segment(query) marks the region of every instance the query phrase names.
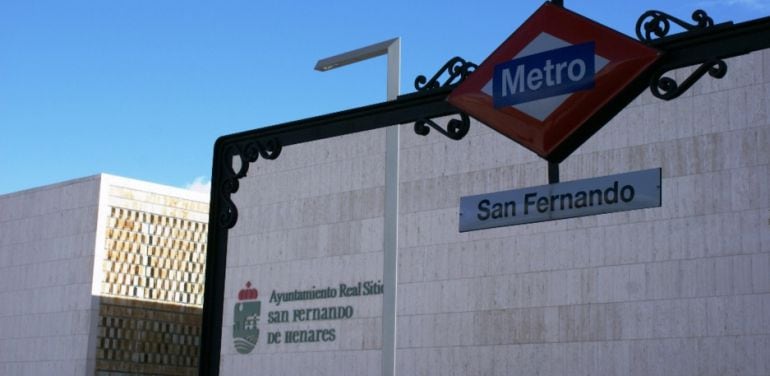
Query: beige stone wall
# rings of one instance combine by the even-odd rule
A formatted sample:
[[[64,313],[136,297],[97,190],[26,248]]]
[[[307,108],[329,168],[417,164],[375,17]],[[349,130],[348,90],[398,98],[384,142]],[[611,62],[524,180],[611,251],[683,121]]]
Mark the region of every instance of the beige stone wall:
[[[95,307],[91,292],[91,278],[94,261],[94,250],[98,203],[99,177],[91,177],[0,196],[0,375],[30,376],[45,375],[83,375],[93,371],[93,353],[91,349],[91,318]]]
[[[705,77],[682,97],[668,103],[643,94],[560,166],[563,181],[662,167],[662,207],[657,208],[463,233],[457,233],[458,197],[546,184],[546,163],[482,125],[475,125],[466,139],[455,143],[436,136],[421,138],[410,135],[403,138],[398,368],[399,374],[556,375],[770,375],[770,160],[770,54],[766,51],[728,60],[729,72],[723,81]],[[680,82],[687,72],[677,72]]]
[[[645,93],[561,165],[563,181],[662,167],[662,207],[458,234],[458,203],[461,196],[539,185],[547,182],[547,163],[495,132],[475,122],[467,137],[457,143],[433,132],[427,138],[412,134],[411,125],[402,126],[399,246],[398,373],[402,375],[572,375],[770,375],[770,122],[770,52],[764,51],[728,60],[728,75],[720,81],[705,77],[681,98],[666,103]],[[302,347],[258,345],[251,354],[237,354],[231,345],[233,307],[247,279],[260,289],[264,319],[267,292],[310,285],[326,286],[376,273],[381,269],[383,134],[378,131],[286,148],[278,160],[255,162],[234,198],[242,215],[230,236],[222,345],[222,374],[266,373],[347,375],[380,374],[379,301],[366,301],[362,323],[332,344],[313,344]],[[340,331],[353,320],[333,323]],[[688,73],[676,72],[680,81]]]
[[[119,374],[188,375],[197,374],[197,370],[207,229],[208,200],[206,195],[109,175],[100,175],[0,196],[0,375],[115,375]]]
[[[259,161],[250,167],[248,177],[241,180],[241,187],[247,189],[233,196],[239,210],[238,224],[230,232],[228,252],[222,339],[222,375],[258,374],[275,375],[323,374],[365,375],[373,369],[379,369],[381,341],[381,295],[304,300],[277,304],[270,302],[271,294],[301,290],[331,288],[338,290],[341,283],[351,285],[360,282],[382,280],[382,231],[384,167],[384,132],[378,131],[325,140],[299,147],[287,147],[276,161]],[[249,354],[237,353],[233,336],[234,315],[239,293],[249,281],[258,292],[262,310],[257,326],[260,332],[256,345]],[[344,319],[295,322],[293,318],[294,309],[352,306],[353,317]],[[295,343],[286,343],[286,331],[334,330],[335,340]],[[288,310],[289,323],[269,323],[269,312]],[[282,333],[281,343],[267,344],[269,332]]]

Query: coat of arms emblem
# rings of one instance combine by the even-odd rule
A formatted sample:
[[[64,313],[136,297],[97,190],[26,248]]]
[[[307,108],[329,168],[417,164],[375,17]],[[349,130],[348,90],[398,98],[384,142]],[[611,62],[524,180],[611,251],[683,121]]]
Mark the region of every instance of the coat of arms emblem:
[[[253,350],[257,343],[259,336],[259,330],[257,325],[259,321],[261,302],[257,300],[258,296],[258,290],[250,287],[252,282],[248,281],[243,289],[239,291],[238,300],[234,307],[233,337],[235,349],[241,354],[248,354]]]

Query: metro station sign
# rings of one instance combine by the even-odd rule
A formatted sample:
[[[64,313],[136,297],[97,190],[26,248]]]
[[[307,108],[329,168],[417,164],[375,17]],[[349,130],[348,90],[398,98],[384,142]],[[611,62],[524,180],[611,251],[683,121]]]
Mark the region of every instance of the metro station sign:
[[[658,58],[659,52],[620,33],[558,6],[546,2],[517,30],[480,65],[478,69],[450,94],[448,100],[453,105],[546,159],[558,162],[569,154],[637,95],[626,96],[621,103],[611,103],[641,74]]]
[[[661,207],[661,169],[657,168],[600,177],[491,193],[461,197],[459,215],[459,231],[461,232],[586,216],[657,207]]]

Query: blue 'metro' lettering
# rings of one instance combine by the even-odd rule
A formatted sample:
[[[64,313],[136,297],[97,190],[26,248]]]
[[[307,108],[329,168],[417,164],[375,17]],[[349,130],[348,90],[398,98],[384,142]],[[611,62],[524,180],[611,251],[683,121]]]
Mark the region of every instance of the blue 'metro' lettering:
[[[514,105],[539,99],[594,88],[594,56],[595,42],[587,42],[531,55],[509,61],[495,66],[493,81],[493,99],[495,108]]]

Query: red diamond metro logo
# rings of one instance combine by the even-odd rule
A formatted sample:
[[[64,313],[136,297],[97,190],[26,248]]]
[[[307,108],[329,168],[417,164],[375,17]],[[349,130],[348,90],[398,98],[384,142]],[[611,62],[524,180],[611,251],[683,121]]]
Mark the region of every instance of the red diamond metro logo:
[[[615,99],[658,58],[659,52],[622,34],[563,8],[545,3],[462,83],[449,95],[448,100],[453,105],[546,159],[558,162],[563,159],[635,97]],[[614,112],[604,109],[613,101]]]

